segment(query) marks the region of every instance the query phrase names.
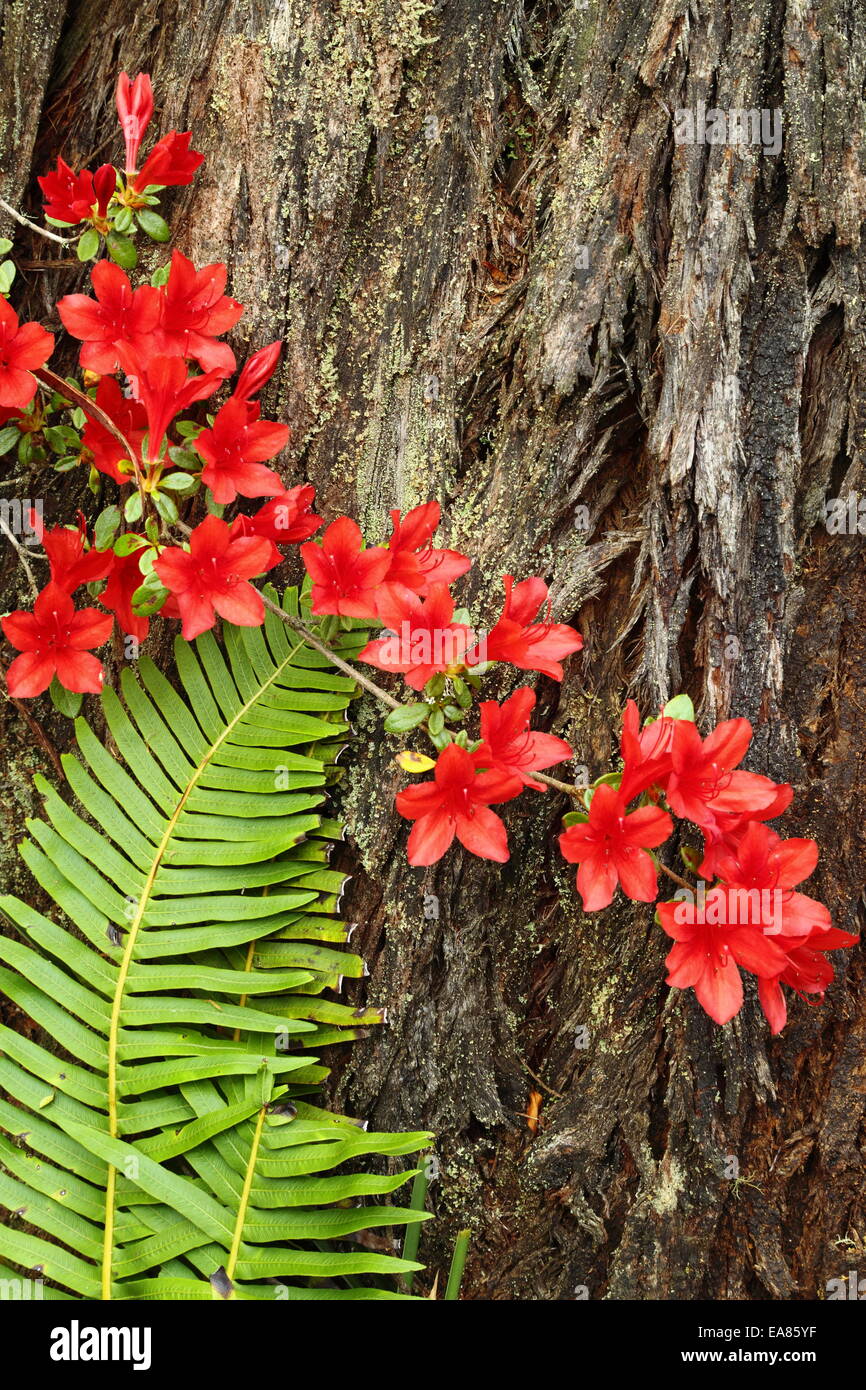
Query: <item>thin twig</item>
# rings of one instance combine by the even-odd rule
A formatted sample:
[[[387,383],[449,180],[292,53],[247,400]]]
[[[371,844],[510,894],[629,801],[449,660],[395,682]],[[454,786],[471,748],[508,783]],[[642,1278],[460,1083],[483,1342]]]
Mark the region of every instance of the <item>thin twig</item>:
[[[39,590],[29,564],[28,552],[19,542],[2,516],[0,516],[0,528],[16,550],[18,557],[27,577],[33,598],[38,598]],[[39,558],[35,556],[31,558]]]
[[[0,662],[0,676],[2,676],[2,693],[17,711],[28,726],[37,742],[51,761],[61,781],[66,781],[66,776],[58,752],[39,723],[34,717],[25,703],[9,694],[6,677],[8,669]]]
[[[142,506],[142,517],[146,514],[147,499],[142,472],[134,450],[129,442],[109,415],[87,394],[47,368],[34,369],[33,375],[44,384],[49,386],[58,393],[73,400],[78,406],[104,426],[120,443],[133,466],[136,483]]]
[[[694,893],[694,885],[690,884],[688,881],[656,859],[658,869],[674,882],[687,889],[690,893]]]
[[[31,221],[1,197],[0,206],[16,221],[21,225],[49,240],[64,245],[74,244],[80,239],[81,233],[73,237],[63,237]]]
[[[541,1079],[532,1069],[523,1058],[519,1059],[535,1082],[551,1095],[559,1099],[565,1099],[564,1095],[546,1084]]]
[[[303,636],[306,642],[366,690],[392,709],[400,709],[402,704],[381,687],[334,653],[330,648],[319,640],[301,620],[293,617],[266,596],[262,595],[264,605],[289,626]]]
[[[579,800],[583,805],[583,796],[582,794],[585,789],[572,785],[551,777],[541,772],[533,770],[532,775],[533,779],[540,781],[551,787],[567,794],[573,798]]]

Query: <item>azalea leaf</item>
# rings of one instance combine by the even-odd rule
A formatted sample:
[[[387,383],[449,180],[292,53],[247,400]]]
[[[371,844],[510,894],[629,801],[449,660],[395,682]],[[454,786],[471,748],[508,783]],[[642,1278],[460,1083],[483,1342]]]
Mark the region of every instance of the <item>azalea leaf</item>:
[[[694,722],[696,717],[692,700],[688,695],[680,694],[667,702],[663,709],[662,713],[669,718]]]

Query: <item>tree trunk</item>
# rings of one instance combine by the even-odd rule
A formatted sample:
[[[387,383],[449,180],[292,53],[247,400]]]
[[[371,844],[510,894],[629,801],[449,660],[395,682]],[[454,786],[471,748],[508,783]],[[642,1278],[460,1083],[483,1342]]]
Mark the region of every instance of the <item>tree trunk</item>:
[[[6,0],[0,100],[3,197],[34,212],[35,180],[60,151],[72,164],[120,156],[111,96],[118,69],[153,73],[160,129],[191,129],[207,160],[193,188],[172,195],[173,242],[197,262],[228,261],[232,293],[248,307],[233,340],[238,356],[281,335],[287,349],[264,406],[294,429],[284,479],[313,482],[326,518],[346,510],[376,539],[386,533],[387,509],[440,498],[449,541],[477,557],[463,592],[475,616],[490,622],[500,603],[502,573],[546,575],[559,620],[577,623],[587,643],[561,684],[537,682],[544,726],[569,739],[592,778],[615,765],[617,722],[628,694],[649,714],[679,690],[691,694],[703,724],[742,714],[757,730],[747,766],[796,786],[784,833],[814,836],[823,852],[813,891],[847,931],[862,917],[863,733],[866,633],[861,534],[830,534],[823,503],[866,490],[866,259],[858,237],[866,212],[863,100],[866,16],[857,0],[755,0],[748,6],[668,0],[534,4],[511,0],[273,0],[268,4]],[[409,869],[392,795],[404,779],[365,699],[341,794],[352,883],[345,903],[372,971],[362,992],[390,1009],[390,1027],[339,1063],[338,1103],[380,1127],[434,1128],[439,1168],[421,1254],[441,1268],[459,1226],[473,1231],[464,1298],[812,1299],[862,1256],[866,1007],[861,952],[836,953],[837,979],[821,1009],[793,1000],[785,1033],[772,1041],[753,996],[724,1030],[663,981],[667,944],[648,906],[622,901],[586,917],[555,843],[565,798],[528,794],[504,811],[513,855],[502,869],[454,850],[431,871]],[[48,756],[19,710],[7,705],[2,733],[8,792],[3,827],[6,881],[23,886],[14,850],[30,800],[28,774]],[[674,142],[676,111],[706,107],[782,110],[783,147]],[[84,279],[62,249],[17,229],[18,303],[51,327],[50,306]],[[55,521],[93,503],[78,474],[26,480]],[[27,597],[11,551],[4,566],[6,607]],[[43,699],[32,712],[49,741],[69,738]],[[544,1097],[537,1131],[526,1119],[531,1091]]]

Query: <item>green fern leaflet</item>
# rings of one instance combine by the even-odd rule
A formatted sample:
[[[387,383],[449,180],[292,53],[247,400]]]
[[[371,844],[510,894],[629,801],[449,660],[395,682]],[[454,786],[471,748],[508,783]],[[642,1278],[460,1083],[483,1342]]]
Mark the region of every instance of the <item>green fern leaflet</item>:
[[[311,1102],[326,1072],[317,1051],[383,1019],[380,1010],[355,1011],[327,996],[364,969],[335,913],[344,878],[327,866],[340,825],[323,814],[330,768],[347,735],[345,712],[357,688],[271,612],[263,629],[224,627],[222,648],[209,632],[192,646],[178,639],[175,664],[185,699],[147,657],[101,700],[116,758],[83,719],[77,722],[78,756],[63,759],[77,811],[41,778],[46,820],[31,821],[21,852],[37,883],[59,908],[56,921],[12,896],[0,900],[16,935],[0,937],[0,988],[31,1019],[49,1046],[5,1027],[0,1033],[0,1160],[0,1203],[18,1218],[0,1229],[0,1258],[51,1281],[48,1297],[86,1299],[400,1299],[397,1278],[421,1266],[360,1245],[360,1233],[424,1220],[422,1213],[382,1201],[418,1171],[363,1172],[365,1159],[415,1154],[430,1142],[428,1133],[375,1134]],[[358,650],[358,636],[347,632],[334,647],[344,657]],[[297,617],[298,595],[288,591],[284,609]]]

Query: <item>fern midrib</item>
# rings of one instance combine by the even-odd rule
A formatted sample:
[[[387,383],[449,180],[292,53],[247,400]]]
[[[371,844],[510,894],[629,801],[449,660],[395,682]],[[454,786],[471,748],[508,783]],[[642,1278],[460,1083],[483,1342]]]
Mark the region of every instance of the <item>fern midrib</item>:
[[[139,930],[152,893],[154,882],[184,806],[201,776],[223,743],[239,722],[278,678],[304,644],[303,639],[294,646],[268,679],[263,683],[226,726],[197,766],[185,787],[158,846],[134,917],[130,923],[123,956],[120,962],[109,1027],[107,1089],[109,1132],[112,1137],[118,1137],[117,1089],[118,1075],[117,1056],[120,1014],[123,1005],[125,988]],[[102,1273],[102,1300],[111,1300],[116,1186],[116,1168],[108,1165]]]
[[[264,1122],[267,1108],[264,1104],[259,1110],[252,1140],[242,1193],[240,1197],[230,1253],[226,1267],[226,1273],[229,1280],[233,1281],[237,1261],[253,1184]]]

